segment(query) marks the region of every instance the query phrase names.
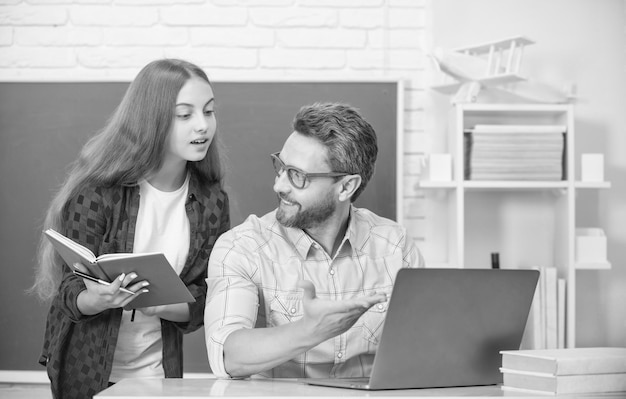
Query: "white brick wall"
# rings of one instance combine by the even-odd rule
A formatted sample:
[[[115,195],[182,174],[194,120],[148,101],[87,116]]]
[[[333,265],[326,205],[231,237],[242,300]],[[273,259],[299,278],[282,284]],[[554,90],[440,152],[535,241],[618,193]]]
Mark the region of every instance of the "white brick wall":
[[[153,59],[165,57],[185,58],[202,66],[212,79],[279,79],[283,78],[354,79],[398,78],[404,81],[404,130],[405,224],[416,238],[423,240],[424,209],[422,196],[415,187],[419,174],[422,154],[429,150],[430,143],[425,114],[427,74],[424,53],[429,47],[430,0],[22,0],[0,0],[0,80],[131,80],[140,68]]]

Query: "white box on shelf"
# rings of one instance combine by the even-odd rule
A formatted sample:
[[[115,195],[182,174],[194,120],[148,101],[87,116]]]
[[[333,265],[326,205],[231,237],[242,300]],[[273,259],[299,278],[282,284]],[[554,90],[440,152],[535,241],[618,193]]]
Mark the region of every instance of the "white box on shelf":
[[[604,154],[590,154],[582,154],[581,159],[581,180],[585,182],[600,182],[604,181]]]
[[[606,237],[602,229],[598,228],[576,228],[576,261],[581,263],[590,262],[605,262],[607,258],[607,242]]]
[[[429,177],[430,181],[452,181],[452,163],[451,154],[430,154],[428,160]]]

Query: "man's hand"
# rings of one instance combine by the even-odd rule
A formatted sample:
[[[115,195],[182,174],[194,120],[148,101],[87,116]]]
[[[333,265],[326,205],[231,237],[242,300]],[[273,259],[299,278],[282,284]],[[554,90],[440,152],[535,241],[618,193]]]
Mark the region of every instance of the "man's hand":
[[[303,317],[297,321],[274,327],[264,328],[242,328],[230,333],[224,344],[224,363],[226,372],[233,377],[249,376],[276,367],[323,342],[336,336],[346,331],[373,305],[387,300],[386,294],[377,294],[353,299],[333,301],[316,298],[315,286],[309,281],[301,280],[297,283],[299,288],[303,289]]]
[[[386,294],[375,294],[368,296],[346,300],[336,301],[325,300],[317,298],[315,288],[311,281],[303,280],[299,280],[298,287],[303,289],[303,308],[304,314],[301,321],[307,330],[312,336],[317,337],[323,341],[336,336],[346,331],[355,324],[359,317],[365,313],[370,307],[378,303],[387,301]]]

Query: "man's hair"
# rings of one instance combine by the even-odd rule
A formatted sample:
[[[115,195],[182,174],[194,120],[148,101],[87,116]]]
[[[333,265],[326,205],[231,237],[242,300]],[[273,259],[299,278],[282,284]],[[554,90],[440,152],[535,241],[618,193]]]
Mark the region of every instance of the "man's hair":
[[[301,108],[295,117],[293,123],[293,129],[303,135],[317,139],[327,148],[327,157],[332,171],[360,175],[362,179],[362,183],[352,196],[351,202],[355,201],[364,189],[374,172],[378,149],[376,134],[373,128],[359,113],[356,108],[346,104],[336,103],[316,103]]]

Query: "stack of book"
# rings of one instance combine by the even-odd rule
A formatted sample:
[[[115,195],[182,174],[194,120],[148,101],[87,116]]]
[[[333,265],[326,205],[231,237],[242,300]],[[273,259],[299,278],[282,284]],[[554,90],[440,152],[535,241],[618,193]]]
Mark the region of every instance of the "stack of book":
[[[626,392],[626,348],[618,348],[599,347],[595,348],[580,348],[532,350],[502,351],[502,367],[503,383],[502,388],[506,390],[519,390],[537,393],[564,394],[580,394],[593,393]]]
[[[472,129],[465,131],[465,179],[470,180],[527,180],[556,181],[564,179],[564,169],[563,164],[564,156],[566,127],[562,125],[477,125]]]

